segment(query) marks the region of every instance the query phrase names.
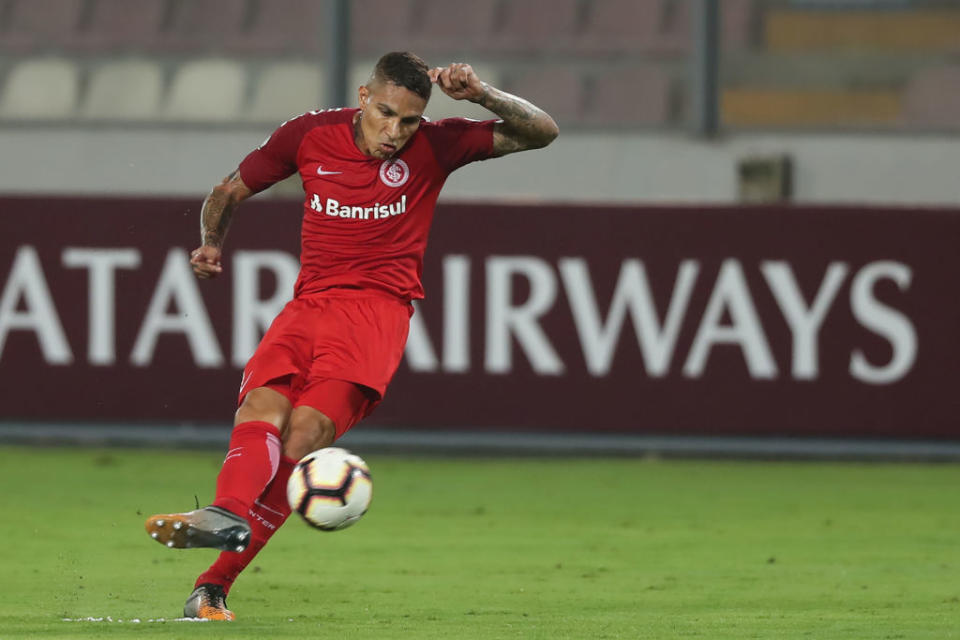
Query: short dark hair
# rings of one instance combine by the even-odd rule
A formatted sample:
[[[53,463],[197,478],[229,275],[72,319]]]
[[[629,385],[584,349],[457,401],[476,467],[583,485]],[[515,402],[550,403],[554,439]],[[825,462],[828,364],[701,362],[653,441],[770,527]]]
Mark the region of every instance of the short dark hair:
[[[370,81],[387,82],[407,89],[422,97],[425,101],[429,101],[432,85],[428,72],[429,68],[424,60],[412,52],[391,52],[382,56],[376,64]]]

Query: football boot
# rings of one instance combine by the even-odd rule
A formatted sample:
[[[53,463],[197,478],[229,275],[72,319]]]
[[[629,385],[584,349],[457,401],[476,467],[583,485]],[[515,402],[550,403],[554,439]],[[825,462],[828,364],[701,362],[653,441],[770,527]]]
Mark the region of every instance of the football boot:
[[[236,616],[226,606],[226,595],[222,586],[211,583],[205,583],[196,587],[187,600],[184,606],[184,617],[212,620],[234,621]]]
[[[224,509],[212,505],[200,509],[183,513],[153,515],[146,521],[145,529],[152,538],[170,548],[192,548],[203,547],[235,552],[242,552],[249,543],[251,532],[249,524],[242,518]]]

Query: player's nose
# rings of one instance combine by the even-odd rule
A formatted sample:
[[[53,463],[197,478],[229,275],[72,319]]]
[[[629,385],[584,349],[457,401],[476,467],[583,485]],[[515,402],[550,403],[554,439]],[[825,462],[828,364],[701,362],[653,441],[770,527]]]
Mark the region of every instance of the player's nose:
[[[385,131],[392,141],[398,137],[400,127],[399,125],[399,121],[395,119],[392,119],[387,122]]]

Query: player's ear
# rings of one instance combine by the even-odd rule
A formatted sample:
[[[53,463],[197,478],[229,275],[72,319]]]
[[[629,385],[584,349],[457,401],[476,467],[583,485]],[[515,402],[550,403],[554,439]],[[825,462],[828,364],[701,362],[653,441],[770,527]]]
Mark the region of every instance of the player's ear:
[[[366,106],[369,99],[370,92],[367,86],[363,85],[358,88],[358,101],[360,109],[363,110]]]

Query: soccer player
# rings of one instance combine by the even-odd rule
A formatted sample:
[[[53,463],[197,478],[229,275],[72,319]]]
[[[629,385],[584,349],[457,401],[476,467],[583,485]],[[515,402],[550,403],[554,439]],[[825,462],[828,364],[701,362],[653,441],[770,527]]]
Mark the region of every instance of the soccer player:
[[[379,404],[403,354],[414,299],[422,298],[422,262],[437,197],[449,173],[471,162],[547,146],[560,132],[549,114],[527,101],[483,83],[467,63],[431,69],[417,55],[395,51],[380,58],[367,84],[358,89],[359,108],[312,111],[285,122],[204,200],[201,215],[202,245],[191,253],[191,265],[198,278],[212,278],[222,273],[222,248],[234,209],[246,199],[298,171],[305,191],[300,270],[292,301],[278,314],[244,370],[229,448],[217,479],[215,498],[211,506],[188,512],[151,516],[145,525],[149,535],[171,548],[209,547],[223,551],[210,568],[199,576],[183,612],[188,617],[233,621],[225,599],[233,582],[290,514],[285,488],[298,459],[335,441]],[[430,122],[422,118],[434,84],[451,98],[479,103],[499,118],[480,122],[459,117]]]

